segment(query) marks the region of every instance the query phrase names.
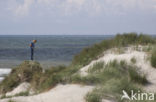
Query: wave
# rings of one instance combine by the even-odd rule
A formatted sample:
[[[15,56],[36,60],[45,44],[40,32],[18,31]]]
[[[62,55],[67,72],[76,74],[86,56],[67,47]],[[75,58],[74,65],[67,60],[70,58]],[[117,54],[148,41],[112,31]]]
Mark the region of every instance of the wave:
[[[10,73],[12,69],[8,68],[0,68],[0,83],[4,78],[4,77]]]

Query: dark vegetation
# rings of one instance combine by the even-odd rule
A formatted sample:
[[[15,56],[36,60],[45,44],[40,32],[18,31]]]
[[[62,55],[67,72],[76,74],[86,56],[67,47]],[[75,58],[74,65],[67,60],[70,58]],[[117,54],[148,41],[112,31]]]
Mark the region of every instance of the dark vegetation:
[[[7,102],[14,102],[16,101],[10,100]]]
[[[64,66],[60,66],[56,67],[53,67],[49,69],[45,70],[45,72],[43,73],[34,75],[34,76],[31,82],[33,88],[39,91],[42,91],[47,90],[53,87],[58,83],[63,83],[63,78],[65,78],[65,75],[64,70],[67,68]]]
[[[0,97],[2,98],[0,99],[9,98],[20,96],[28,96],[29,95],[29,91],[25,91],[27,92],[23,92],[13,95],[15,96],[8,96],[4,95]]]
[[[131,61],[134,65],[136,62],[136,58],[132,57],[134,58],[131,58]]]
[[[151,59],[151,64],[155,69],[156,67],[156,50],[155,48],[152,52]]]
[[[3,80],[0,84],[0,93],[4,93],[8,91],[10,91],[21,83],[24,82],[31,82],[34,76],[35,75],[41,73],[42,73],[42,69],[39,63],[35,62],[28,61],[24,61],[23,63],[18,66],[16,67],[18,68],[14,68],[8,76],[6,76],[5,80]]]

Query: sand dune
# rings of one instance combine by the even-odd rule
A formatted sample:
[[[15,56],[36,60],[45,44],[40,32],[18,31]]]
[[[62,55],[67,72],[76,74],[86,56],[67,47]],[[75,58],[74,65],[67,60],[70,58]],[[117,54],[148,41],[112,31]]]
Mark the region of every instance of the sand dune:
[[[32,96],[26,96],[28,97],[22,96],[18,97],[14,97],[10,99],[6,99],[0,100],[0,102],[8,102],[10,100],[14,100],[16,102],[85,102],[84,96],[95,87],[91,86],[85,86],[73,84],[61,85],[62,84],[58,85],[54,88],[47,92]]]
[[[93,61],[88,65],[80,69],[80,71],[79,71],[82,76],[86,76],[88,73],[88,69],[96,63],[102,61],[106,63],[106,64],[116,59],[118,61],[124,60],[125,61],[130,64],[132,64],[131,59],[135,57],[136,61],[135,65],[138,66],[139,69],[141,73],[143,73],[147,75],[147,79],[151,84],[144,86],[144,89],[149,92],[156,92],[156,69],[152,67],[147,59],[148,57],[147,53],[141,50],[139,51],[137,51],[132,48],[128,48],[124,53],[118,53],[118,54],[111,50],[109,50],[106,52],[105,52],[104,56],[103,56],[98,59]],[[91,90],[95,87],[93,86],[85,86],[73,84],[62,85],[60,84],[54,88],[47,92],[32,96],[23,96],[10,98],[13,100],[17,102],[85,102],[85,100],[84,98],[89,91],[93,91]],[[9,99],[2,99],[0,102],[8,102]],[[110,102],[112,101],[108,100],[103,99],[103,102]]]
[[[151,83],[147,85],[143,88],[147,91],[150,92],[156,92],[156,69],[151,66],[149,60],[148,61],[148,56],[146,52],[142,51],[142,47],[139,52],[135,50],[131,47],[129,47],[124,53],[118,54],[117,54],[113,51],[112,50],[108,50],[104,55],[105,56],[103,56],[98,59],[93,61],[88,65],[80,69],[80,73],[83,77],[84,76],[88,75],[88,69],[92,67],[95,63],[100,62],[105,62],[105,64],[109,63],[110,61],[117,60],[118,62],[122,60],[126,61],[127,63],[132,64],[131,62],[131,58],[135,58],[136,60],[136,64],[134,65],[138,66],[140,72],[146,75],[147,79],[147,80]]]

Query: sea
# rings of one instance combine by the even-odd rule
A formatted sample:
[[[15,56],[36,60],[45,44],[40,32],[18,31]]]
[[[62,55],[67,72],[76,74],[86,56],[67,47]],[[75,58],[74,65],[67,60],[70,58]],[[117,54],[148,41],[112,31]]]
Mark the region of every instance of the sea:
[[[35,61],[41,62],[40,63],[43,68],[49,68],[53,66],[62,65],[68,65],[71,63],[73,56],[79,53],[83,48],[88,47],[96,43],[98,43],[106,39],[110,39],[114,36],[112,35],[0,35],[0,80],[3,80],[4,76],[10,73],[11,69],[14,68],[21,63],[26,60],[30,60],[30,49],[29,45],[34,38],[35,40],[36,38],[37,42],[35,45],[35,52],[34,57]]]

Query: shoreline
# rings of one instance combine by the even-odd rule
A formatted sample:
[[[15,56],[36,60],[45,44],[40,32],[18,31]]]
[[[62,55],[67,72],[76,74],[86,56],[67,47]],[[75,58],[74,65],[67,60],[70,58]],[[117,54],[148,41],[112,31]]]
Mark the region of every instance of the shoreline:
[[[0,83],[4,78],[4,77],[8,75],[11,71],[13,69],[9,68],[0,68]]]

